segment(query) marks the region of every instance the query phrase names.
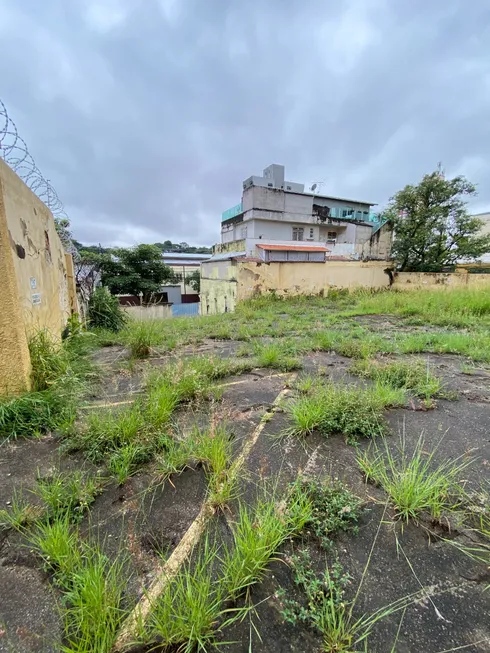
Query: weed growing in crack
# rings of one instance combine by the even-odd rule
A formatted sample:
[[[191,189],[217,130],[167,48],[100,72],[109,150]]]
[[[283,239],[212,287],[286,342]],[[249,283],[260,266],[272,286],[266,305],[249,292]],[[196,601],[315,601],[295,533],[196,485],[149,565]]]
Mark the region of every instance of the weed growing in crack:
[[[431,372],[429,366],[420,361],[393,361],[386,363],[382,363],[372,360],[358,361],[350,368],[350,372],[364,378],[372,379],[381,385],[413,392],[416,396],[423,397],[426,403],[430,403],[433,397],[444,397],[448,394],[443,392],[443,382]]]
[[[65,639],[66,643],[62,649],[64,653],[84,653],[95,650],[101,653],[109,653],[114,645],[118,629],[121,624],[126,612],[122,607],[127,581],[127,571],[124,556],[119,555],[113,562],[103,553],[98,545],[84,542],[81,546],[82,554],[82,563],[69,580],[64,594],[65,606],[63,613],[65,625]]]
[[[301,368],[300,362],[294,357],[286,353],[280,344],[273,343],[271,344],[264,344],[256,343],[254,348],[257,366],[260,367],[275,369],[286,372]]]
[[[155,320],[130,320],[127,324],[120,332],[118,336],[119,340],[128,348],[132,358],[144,358],[148,357],[154,348],[164,343],[166,334],[163,328],[162,320],[153,319]],[[176,343],[169,343],[175,346]]]
[[[44,478],[38,474],[36,489],[32,491],[44,504],[46,511],[46,519],[54,520],[66,517],[72,522],[79,522],[102,489],[100,480],[78,471],[64,472],[56,471]]]
[[[227,505],[236,494],[236,471],[231,466],[232,452],[232,441],[229,433],[224,425],[212,425],[208,431],[197,433],[192,450],[192,456],[204,464],[208,485],[208,500],[214,507],[222,509]]]
[[[383,434],[386,428],[383,416],[383,409],[388,406],[393,399],[392,393],[387,393],[381,387],[363,388],[352,386],[337,386],[332,383],[326,383],[319,378],[316,390],[310,395],[300,397],[286,405],[286,410],[292,419],[292,426],[288,430],[288,434],[297,435],[307,435],[316,429],[326,436],[337,433],[343,433],[349,441],[353,441],[358,437],[373,437]]]
[[[236,521],[232,524],[233,538],[233,548],[231,552],[226,550],[223,556],[223,582],[230,598],[235,599],[249,587],[262,578],[270,561],[276,554],[280,546],[289,538],[302,531],[306,524],[310,522],[312,517],[312,505],[308,497],[295,486],[285,501],[276,504],[273,496],[259,497],[253,509],[240,502]]]
[[[315,377],[309,375],[305,375],[297,379],[294,384],[294,389],[298,391],[299,393],[307,395],[311,393],[315,388]]]
[[[403,611],[400,625],[403,620],[406,608],[424,595],[424,590],[407,595],[381,608],[373,613],[356,618],[354,614],[362,586],[370,565],[384,515],[384,511],[353,599],[348,600],[345,595],[346,587],[351,584],[351,579],[336,559],[333,563],[327,564],[323,573],[318,575],[313,571],[310,556],[307,550],[301,550],[291,558],[294,581],[303,590],[304,599],[299,601],[288,598],[284,590],[280,589],[276,594],[283,606],[282,613],[285,620],[293,624],[303,622],[319,632],[323,639],[323,650],[327,653],[350,653],[368,650],[368,639],[377,623],[399,611]],[[394,651],[399,634],[399,629],[391,650]]]
[[[287,598],[284,590],[278,590],[277,597],[282,601],[282,615],[285,621],[293,625],[302,622],[322,632],[326,631],[325,614],[327,604],[332,603],[337,612],[341,611],[345,601],[345,589],[352,578],[345,572],[338,561],[327,567],[319,578],[313,569],[311,557],[307,549],[300,549],[296,554],[292,556],[290,561],[293,572],[294,583],[302,590],[305,600],[301,602]]]
[[[31,544],[44,561],[45,568],[52,572],[54,582],[62,592],[61,613],[65,625],[64,640],[61,650],[65,653],[86,653],[90,651],[109,653],[114,645],[117,631],[125,615],[122,605],[123,598],[128,580],[124,556],[119,554],[113,562],[103,553],[98,543],[81,541],[78,531],[71,525],[67,515],[62,515],[49,522],[40,522],[35,530],[28,535]]]
[[[305,525],[304,530],[306,534],[311,533],[315,535],[323,548],[328,549],[332,546],[331,536],[340,531],[351,531],[356,532],[356,526],[359,516],[361,503],[359,498],[354,495],[343,485],[339,482],[322,482],[315,480],[303,480],[298,483],[298,490],[304,492],[313,507],[310,521]]]
[[[20,530],[36,522],[42,516],[43,508],[32,504],[28,502],[20,490],[14,490],[9,509],[0,509],[0,529],[6,529],[11,528],[16,530]]]
[[[110,455],[107,465],[109,471],[114,477],[119,485],[123,485],[128,479],[137,472],[138,468],[148,460],[148,452],[146,447],[141,445],[136,442],[129,442],[119,448]]]
[[[36,528],[28,535],[29,540],[35,551],[43,560],[45,569],[49,570],[53,573],[58,584],[65,585],[70,577],[75,573],[81,562],[81,556],[78,546],[78,532],[72,525],[68,515],[64,515],[49,521],[41,520],[36,524]]]
[[[367,480],[382,486],[389,496],[395,507],[399,518],[407,521],[411,518],[417,519],[422,512],[429,512],[435,519],[439,519],[443,510],[450,510],[461,504],[463,497],[461,482],[463,471],[473,462],[470,458],[463,456],[438,463],[435,458],[438,446],[428,454],[421,435],[413,451],[408,450],[404,437],[401,441],[401,445],[393,453],[385,440],[383,447],[373,446],[358,455],[358,463]]]
[[[186,564],[171,581],[161,595],[153,602],[148,626],[140,625],[139,640],[148,643],[159,642],[166,648],[170,648],[187,653],[209,650],[215,638],[217,630],[225,627],[238,617],[226,610],[225,603],[227,598],[225,586],[218,577],[219,549],[211,544],[207,536],[193,562]]]

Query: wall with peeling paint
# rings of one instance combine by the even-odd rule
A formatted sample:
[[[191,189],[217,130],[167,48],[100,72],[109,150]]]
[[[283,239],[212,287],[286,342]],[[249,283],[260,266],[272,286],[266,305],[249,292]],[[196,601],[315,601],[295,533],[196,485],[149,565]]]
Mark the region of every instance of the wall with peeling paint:
[[[406,290],[411,290],[430,289],[439,290],[459,288],[466,288],[470,289],[485,288],[490,289],[490,274],[472,274],[463,270],[453,273],[401,272],[395,274],[393,287],[397,289]]]
[[[385,273],[386,261],[333,261],[322,263],[311,263],[283,262],[266,263],[255,261],[223,260],[203,262],[201,266],[201,314],[215,314],[233,311],[237,302],[259,294],[274,294],[284,297],[298,295],[326,295],[331,288],[353,288],[357,287],[384,288],[389,286],[389,276]]]
[[[235,261],[229,260],[217,261],[202,262],[201,267],[200,306],[200,312],[202,315],[211,314],[216,314],[228,312],[233,312],[235,309],[237,293],[237,276],[239,268],[239,264]]]
[[[384,271],[387,263],[380,261],[360,262],[334,261],[322,263],[302,263],[290,262],[265,264],[251,261],[241,263],[239,269],[237,291],[237,301],[243,300],[256,294],[265,294],[273,292],[278,296],[311,295],[326,295],[331,288],[353,288],[357,287],[382,288],[389,286],[389,277]]]
[[[50,211],[8,166],[0,159],[0,271],[1,275],[0,296],[0,391],[16,391],[27,387],[30,367],[26,335],[38,329],[48,328],[56,337],[60,337],[69,316],[76,307],[76,296],[70,255],[67,268],[67,257],[56,231],[53,217]]]

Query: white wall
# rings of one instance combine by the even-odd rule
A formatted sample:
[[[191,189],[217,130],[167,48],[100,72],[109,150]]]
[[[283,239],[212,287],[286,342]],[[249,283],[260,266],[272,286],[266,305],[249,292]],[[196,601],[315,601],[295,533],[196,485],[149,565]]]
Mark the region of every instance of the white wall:
[[[155,305],[141,306],[123,306],[121,307],[131,318],[139,320],[159,319],[164,318],[172,317],[172,310],[170,305],[166,304],[153,304]]]
[[[181,285],[170,285],[162,287],[161,291],[167,293],[168,302],[171,303],[177,303],[175,304],[181,303],[182,290]]]

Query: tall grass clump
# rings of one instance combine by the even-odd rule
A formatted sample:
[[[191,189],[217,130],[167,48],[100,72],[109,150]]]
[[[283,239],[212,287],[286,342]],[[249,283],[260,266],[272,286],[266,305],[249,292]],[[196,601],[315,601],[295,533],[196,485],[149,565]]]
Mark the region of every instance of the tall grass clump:
[[[429,512],[433,518],[439,519],[443,510],[450,510],[462,502],[462,473],[472,463],[471,459],[465,456],[438,461],[436,457],[438,446],[428,453],[421,435],[412,451],[408,448],[404,436],[399,447],[392,451],[385,440],[384,447],[374,446],[358,455],[358,463],[367,481],[375,482],[384,488],[396,509],[399,518],[407,521],[411,518],[417,519],[422,512]]]
[[[107,287],[99,286],[94,291],[90,297],[88,302],[87,319],[89,327],[95,329],[102,329],[114,332],[120,331],[125,325],[127,320],[124,312],[120,305],[117,297],[111,294]]]
[[[162,320],[155,319],[141,320],[133,319],[127,322],[125,329],[120,334],[121,340],[128,349],[132,358],[144,358],[148,357],[153,349],[158,346],[164,344],[165,338],[165,334],[162,328]]]
[[[250,586],[261,580],[271,559],[277,554],[280,547],[287,539],[301,532],[313,518],[313,504],[309,496],[301,488],[299,484],[295,484],[289,493],[282,501],[278,501],[275,493],[271,494],[267,492],[257,498],[253,509],[240,501],[236,520],[232,523],[233,541],[232,551],[226,550],[223,556],[223,566],[222,577],[229,597],[234,600]]]
[[[139,637],[145,643],[160,642],[165,649],[190,653],[210,650],[218,630],[223,628],[234,620],[232,614],[224,607],[227,596],[225,587],[218,577],[219,549],[206,537],[193,561],[186,563],[168,585],[164,591],[153,603],[149,623],[145,626],[141,625]]]
[[[124,556],[119,553],[112,562],[103,552],[101,545],[97,542],[81,540],[77,529],[72,526],[67,514],[50,521],[41,521],[33,532],[28,534],[29,543],[42,559],[46,568],[52,573],[53,580],[62,594],[62,600],[60,605],[61,615],[64,622],[64,639],[61,649],[64,653],[85,653],[89,651],[108,653],[114,645],[117,631],[126,613],[122,606],[128,581],[128,576]]]
[[[96,377],[95,366],[87,359],[94,343],[88,333],[76,331],[62,341],[45,329],[32,333],[28,340],[31,363],[31,381],[32,391],[16,395],[6,394],[0,397],[0,435],[7,439],[32,435],[36,436],[50,431],[68,429],[73,423],[81,397]]]
[[[368,388],[360,388],[353,385],[337,386],[332,383],[319,379],[315,391],[309,395],[303,396],[291,401],[285,408],[291,419],[292,425],[288,430],[288,434],[299,435],[309,435],[314,429],[326,436],[337,433],[342,433],[350,440],[354,440],[358,437],[373,437],[383,434],[386,428],[383,411],[387,406],[399,404],[404,395],[380,385]]]

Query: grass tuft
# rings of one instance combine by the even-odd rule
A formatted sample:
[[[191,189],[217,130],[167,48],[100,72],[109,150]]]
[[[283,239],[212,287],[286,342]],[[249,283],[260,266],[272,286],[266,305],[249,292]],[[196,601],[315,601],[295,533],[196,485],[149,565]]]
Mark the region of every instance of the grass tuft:
[[[369,378],[384,386],[413,392],[416,396],[423,397],[428,405],[433,398],[447,396],[443,389],[442,380],[432,374],[429,365],[418,360],[406,361],[394,361],[383,363],[372,360],[359,360],[350,368],[350,372],[364,378]]]
[[[401,444],[393,453],[385,441],[384,447],[373,446],[357,456],[358,463],[368,482],[372,481],[382,486],[391,498],[400,519],[407,521],[411,518],[417,519],[422,512],[429,512],[433,518],[439,519],[443,510],[450,510],[461,504],[463,496],[461,483],[462,473],[473,461],[465,455],[454,459],[448,459],[439,463],[435,459],[437,447],[430,452],[426,452],[424,440],[421,435],[413,451],[408,450],[404,437],[401,440]]]
[[[255,343],[254,349],[256,358],[257,366],[260,367],[275,369],[285,372],[292,371],[301,367],[301,364],[297,358],[288,354],[281,345],[276,343],[268,344]]]
[[[314,430],[318,430],[325,436],[337,433],[342,433],[350,440],[354,440],[358,437],[374,437],[384,433],[386,428],[383,416],[383,409],[388,406],[397,398],[382,386],[377,386],[370,388],[361,388],[354,386],[337,386],[318,379],[315,391],[310,395],[300,397],[285,405],[293,424],[287,433],[295,435],[308,435]]]

